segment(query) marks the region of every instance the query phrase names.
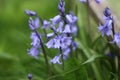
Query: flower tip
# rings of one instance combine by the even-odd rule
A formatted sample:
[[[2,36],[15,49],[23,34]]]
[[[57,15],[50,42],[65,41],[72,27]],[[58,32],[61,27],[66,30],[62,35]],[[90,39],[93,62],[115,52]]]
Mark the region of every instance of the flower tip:
[[[28,16],[36,16],[37,15],[36,12],[26,9],[25,12]]]

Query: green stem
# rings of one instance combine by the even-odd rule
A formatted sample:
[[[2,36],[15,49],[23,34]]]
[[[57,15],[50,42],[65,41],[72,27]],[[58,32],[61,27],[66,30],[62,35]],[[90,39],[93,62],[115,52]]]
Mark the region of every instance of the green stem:
[[[44,57],[47,69],[49,76],[51,75],[50,68],[48,61],[47,55],[45,49],[41,38],[37,30],[35,30],[35,32],[38,37],[40,41],[40,43]]]
[[[59,49],[60,51],[62,63],[62,68],[64,72],[64,61],[63,57],[62,48],[60,47]]]

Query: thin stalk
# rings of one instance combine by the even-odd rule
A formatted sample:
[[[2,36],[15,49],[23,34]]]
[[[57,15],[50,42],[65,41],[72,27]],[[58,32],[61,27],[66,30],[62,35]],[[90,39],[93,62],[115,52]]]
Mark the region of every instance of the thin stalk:
[[[112,28],[113,38],[115,34],[114,25],[114,19],[112,17]]]
[[[119,77],[120,75],[120,49],[119,47],[118,59],[118,80],[120,79]]]
[[[116,68],[116,72],[119,74],[117,75],[120,76],[120,48],[118,48],[119,50],[118,49],[119,53],[117,55],[116,61],[117,59]],[[112,27],[113,39],[115,34],[114,25],[114,19],[112,17]],[[118,78],[118,80],[119,80],[119,77]]]
[[[49,76],[50,74],[51,76],[50,67],[48,61],[47,55],[42,41],[41,36],[40,36],[38,31],[36,29],[35,32],[38,37],[40,41],[40,43],[44,57],[47,68]]]
[[[62,68],[64,72],[64,61],[63,57],[62,48],[60,47],[59,49],[60,51],[62,63]]]
[[[43,31],[45,35],[46,41],[48,41],[47,34],[45,29],[43,29]]]

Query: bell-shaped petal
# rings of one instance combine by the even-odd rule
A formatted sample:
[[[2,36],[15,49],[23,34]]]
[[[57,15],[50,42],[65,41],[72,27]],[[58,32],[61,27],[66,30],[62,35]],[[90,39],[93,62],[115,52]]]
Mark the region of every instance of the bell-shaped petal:
[[[36,12],[29,10],[25,10],[25,13],[30,16],[36,16],[37,15]]]
[[[52,62],[54,64],[59,63],[57,64],[62,64],[60,61],[60,59],[61,55],[57,55],[59,56],[55,56],[52,60],[49,61]]]

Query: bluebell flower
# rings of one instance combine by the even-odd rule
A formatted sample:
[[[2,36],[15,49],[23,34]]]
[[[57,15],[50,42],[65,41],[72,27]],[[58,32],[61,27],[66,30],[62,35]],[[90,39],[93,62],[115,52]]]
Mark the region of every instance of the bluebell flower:
[[[57,55],[59,56],[55,56],[52,60],[49,61],[52,62],[54,64],[59,63],[57,64],[62,64],[60,61],[61,55]]]
[[[32,32],[30,37],[32,40],[32,41],[31,45],[36,47],[40,47],[40,41],[38,37],[35,32]]]
[[[100,24],[98,28],[99,30],[102,34],[103,37],[106,33],[107,36],[111,35],[112,25],[112,20],[109,20],[105,21],[105,22],[103,26],[101,25]]]
[[[65,37],[65,36],[61,38],[61,48],[64,48],[62,49],[66,48],[71,45],[72,39],[71,41],[72,37]]]
[[[37,59],[38,59],[39,53],[38,47],[33,46],[29,51],[28,49],[28,54],[32,56]]]
[[[71,42],[72,42],[71,37],[68,37],[63,34],[59,34],[61,35],[55,36],[56,37],[52,39],[47,42],[46,46],[49,48],[58,48],[59,50],[60,46],[62,48],[68,48],[66,47],[70,46]]]
[[[46,20],[44,20],[43,23],[43,28],[45,29],[49,29],[50,27],[50,22]]]
[[[71,28],[71,34],[72,32],[75,36],[77,33],[78,29],[76,25],[73,25]]]
[[[111,35],[111,28],[107,26],[98,25],[100,26],[98,28],[99,30],[102,34],[103,37],[106,33],[107,36]]]
[[[50,40],[46,43],[46,46],[49,48],[54,48],[55,41],[53,40],[55,39],[52,39]]]
[[[72,32],[71,29],[70,25],[66,24],[65,27],[64,31],[62,32],[67,33],[71,33]]]
[[[105,13],[103,14],[107,17],[111,16],[111,10],[107,7],[106,7],[103,13]]]
[[[59,21],[58,27],[56,31],[62,33],[63,32],[64,22],[62,20],[60,23]]]
[[[63,59],[66,60],[69,56],[71,50],[69,49],[71,48],[67,48],[63,50]]]
[[[29,73],[28,75],[28,79],[31,80],[32,80],[32,74]]]
[[[59,11],[63,13],[65,12],[65,2],[63,1],[59,1],[58,8]]]
[[[116,43],[119,47],[120,45],[120,31],[118,34],[117,32],[114,36],[114,41],[113,39],[112,43]]]
[[[67,14],[66,17],[66,18],[68,22],[68,23],[73,24],[77,21],[78,18],[75,16],[71,14]]]
[[[29,10],[25,10],[25,13],[30,16],[36,16],[38,14],[36,12]]]
[[[55,25],[59,23],[61,19],[61,17],[62,16],[59,15],[55,16],[56,17],[49,19],[52,21],[53,25]]]
[[[62,32],[67,33],[71,33],[76,34],[77,32],[77,26],[75,25],[66,24],[64,28],[64,31]]]
[[[95,0],[95,2],[99,4],[101,1],[102,0]]]
[[[35,29],[39,28],[40,24],[39,22],[39,18],[37,17],[33,20],[30,16],[29,22],[29,26],[31,30],[35,30]]]
[[[72,45],[71,43],[73,51],[75,51],[78,46],[78,43],[74,41],[72,41]]]
[[[62,44],[61,39],[63,37],[59,36],[56,36],[54,39],[54,48],[58,48],[58,50],[61,46],[61,42]]]

